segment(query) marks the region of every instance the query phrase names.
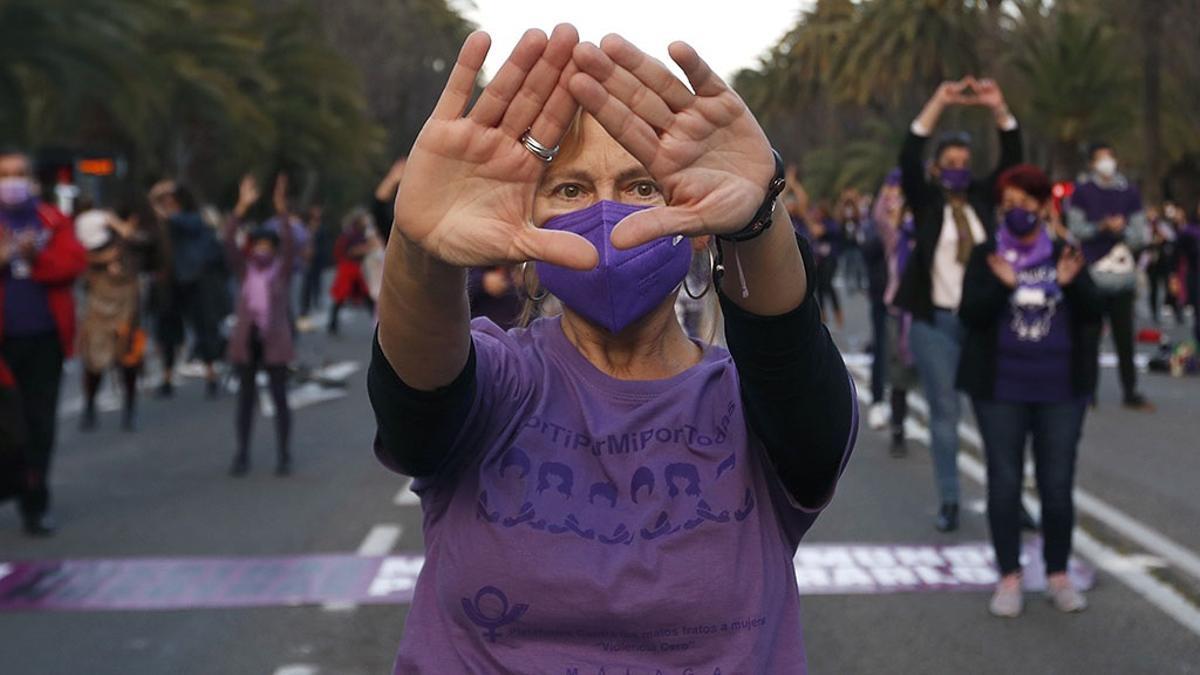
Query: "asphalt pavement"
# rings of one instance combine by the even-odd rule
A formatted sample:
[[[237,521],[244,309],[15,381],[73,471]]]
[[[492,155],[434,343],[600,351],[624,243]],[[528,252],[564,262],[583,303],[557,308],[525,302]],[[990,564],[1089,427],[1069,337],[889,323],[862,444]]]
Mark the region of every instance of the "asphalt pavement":
[[[43,541],[21,536],[14,508],[0,507],[0,564],[21,561],[152,561],[162,559],[241,561],[266,557],[305,560],[319,554],[376,557],[421,554],[420,512],[402,478],[383,470],[369,451],[374,429],[364,385],[370,322],[355,313],[336,340],[317,332],[302,336],[301,357],[308,365],[340,364],[348,379],[326,396],[309,396],[294,415],[295,475],[283,479],[273,476],[273,436],[269,419],[256,423],[251,475],[237,480],[225,474],[233,451],[233,395],[208,402],[198,379],[187,379],[170,401],[146,396],[137,433],[121,432],[117,412],[104,413],[99,431],[82,435],[77,429],[77,372],[67,376],[54,482],[59,535]],[[811,673],[1200,673],[1200,580],[1188,566],[1200,553],[1199,380],[1143,374],[1143,390],[1160,408],[1152,415],[1119,408],[1113,368],[1104,370],[1100,405],[1089,416],[1079,462],[1079,486],[1093,502],[1082,518],[1077,559],[1097,570],[1088,611],[1066,617],[1030,593],[1025,615],[1014,621],[989,617],[985,591],[854,592],[810,595],[801,601]],[[407,606],[403,601],[376,603],[351,601],[262,603],[244,607],[199,607],[183,602],[170,609],[33,609],[0,611],[0,671],[6,675],[74,673],[125,675],[144,673],[306,675],[387,673],[404,627]],[[987,541],[982,484],[972,478],[973,447],[970,420],[963,428],[965,509],[961,531],[947,536],[932,530],[935,501],[929,455],[920,442],[924,421],[917,400],[908,458],[889,458],[886,434],[865,428],[835,500],[807,537],[806,543],[899,546],[975,544]],[[865,302],[856,295],[847,299],[848,326],[835,335],[849,355],[866,342]],[[856,372],[861,371],[862,357],[849,356]]]

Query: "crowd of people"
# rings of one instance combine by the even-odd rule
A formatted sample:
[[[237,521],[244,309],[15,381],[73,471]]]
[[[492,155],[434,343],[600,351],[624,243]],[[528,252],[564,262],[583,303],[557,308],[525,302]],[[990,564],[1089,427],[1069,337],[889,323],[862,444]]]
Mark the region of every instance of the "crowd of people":
[[[1115,347],[1124,407],[1150,413],[1154,407],[1137,388],[1135,298],[1145,288],[1152,322],[1160,324],[1162,300],[1180,324],[1191,311],[1195,341],[1200,341],[1200,206],[1191,222],[1183,205],[1168,201],[1160,207],[1144,205],[1136,186],[1120,172],[1114,148],[1100,141],[1087,150],[1087,169],[1058,201],[1050,178],[1038,167],[1024,163],[1020,129],[995,82],[970,78],[942,84],[910,126],[896,169],[888,174],[873,201],[848,188],[831,208],[826,201],[813,205],[792,172],[788,208],[798,235],[811,240],[818,259],[818,289],[839,328],[844,320],[838,289],[864,291],[869,299],[872,355],[870,427],[891,427],[891,455],[904,457],[908,391],[919,387],[929,404],[930,447],[939,506],[934,526],[943,533],[958,529],[960,500],[958,467],[960,394],[969,396],[984,444],[988,471],[988,518],[1002,579],[990,606],[994,615],[1015,616],[1021,612],[1019,530],[1038,525],[1021,504],[1026,445],[1031,442],[1040,501],[1046,565],[1052,599],[1063,611],[1077,611],[1087,604],[1065,574],[1074,519],[1072,499],[1075,460],[1086,410],[1098,407],[1099,355],[1105,328]],[[958,131],[937,135],[930,157],[925,152],[944,109],[958,104],[990,108],[998,130],[999,161],[990,173],[974,173],[972,138]]]
[[[25,532],[35,537],[52,534],[49,480],[64,360],[78,353],[82,372],[80,430],[90,433],[101,424],[97,404],[106,373],[119,378],[122,395],[121,428],[132,433],[137,427],[138,393],[149,355],[157,358],[162,372],[155,391],[162,399],[175,397],[180,358],[201,363],[207,399],[219,397],[224,372],[238,383],[231,475],[242,476],[250,469],[249,439],[258,402],[256,376],[264,370],[275,412],[278,475],[291,473],[288,381],[295,364],[294,340],[313,325],[309,315],[320,307],[330,252],[338,263],[330,294],[328,331],[337,334],[339,313],[346,303],[360,304],[373,314],[381,276],[382,244],[369,212],[361,208],[351,211],[336,238],[330,236],[318,204],[299,209],[283,174],[276,179],[269,204],[261,204],[257,181],[249,175],[242,180],[236,204],[227,212],[201,203],[186,185],[164,179],[146,192],[107,209],[80,199],[71,218],[40,196],[32,159],[24,150],[0,149],[0,426],[0,498],[15,497]]]
[[[1060,202],[1045,171],[1024,161],[1021,129],[996,82],[970,77],[942,84],[911,123],[897,162],[873,197],[855,188],[812,204],[795,167],[786,167],[743,102],[683,43],[671,47],[692,88],[619,37],[588,46],[566,25],[547,38],[531,30],[464,117],[488,40],[474,33],[411,154],[388,172],[367,204],[347,213],[334,240],[319,205],[299,206],[280,174],[265,205],[256,178],[246,176],[228,213],[201,204],[185,184],[166,180],[117,209],[83,207],[72,220],[40,199],[27,154],[0,150],[0,368],[1,496],[16,496],[27,534],[51,534],[48,481],[63,360],[78,350],[83,365],[83,430],[98,427],[97,397],[106,372],[121,378],[123,429],[136,429],[138,385],[153,344],[163,372],[157,394],[172,398],[182,356],[202,363],[207,397],[219,396],[223,361],[238,382],[231,475],[246,474],[261,370],[274,405],[278,475],[292,471],[287,384],[297,344],[322,296],[322,272],[333,261],[327,331],[337,336],[345,304],[358,304],[379,321],[368,380],[379,429],[376,452],[388,467],[414,477],[428,509],[427,555],[398,663],[415,667],[463,654],[438,584],[453,586],[453,603],[491,588],[470,563],[486,552],[493,568],[528,569],[514,552],[567,544],[568,570],[511,582],[526,597],[584,596],[606,616],[666,594],[661,575],[727,572],[737,582],[706,600],[730,615],[767,612],[773,632],[798,634],[795,581],[787,560],[830,497],[855,441],[858,414],[852,384],[825,324],[845,326],[845,292],[866,294],[872,338],[868,426],[891,429],[893,456],[904,457],[908,393],[919,388],[928,402],[938,531],[958,529],[961,497],[957,464],[962,394],[973,406],[987,459],[988,519],[1001,578],[989,605],[994,615],[1013,618],[1022,612],[1020,532],[1033,519],[1021,506],[1026,446],[1032,441],[1049,596],[1062,612],[1082,611],[1087,601],[1066,574],[1072,542],[1074,466],[1085,414],[1098,404],[1099,354],[1106,329],[1115,346],[1125,408],[1154,410],[1137,386],[1135,300],[1144,286],[1154,322],[1164,304],[1181,323],[1190,311],[1200,341],[1200,223],[1200,209],[1176,203],[1145,205],[1110,145],[1095,143],[1086,170]],[[934,134],[946,108],[977,105],[991,111],[1000,157],[991,172],[976,171],[974,140],[962,133]],[[729,636],[709,650],[765,673],[778,659],[803,660],[800,642],[786,654],[759,651],[752,636]],[[552,626],[568,617],[565,605],[542,617],[533,656],[587,650],[558,640]],[[465,639],[478,658],[509,659],[477,636]],[[642,575],[638,556],[658,556],[660,540],[676,548]],[[650,444],[663,456],[634,467],[628,457]],[[668,620],[692,621],[695,607],[677,603]],[[591,489],[586,506],[564,507],[575,489]],[[83,297],[79,331],[73,322],[77,289]],[[670,496],[653,494],[658,471]],[[537,462],[536,494],[525,483]]]

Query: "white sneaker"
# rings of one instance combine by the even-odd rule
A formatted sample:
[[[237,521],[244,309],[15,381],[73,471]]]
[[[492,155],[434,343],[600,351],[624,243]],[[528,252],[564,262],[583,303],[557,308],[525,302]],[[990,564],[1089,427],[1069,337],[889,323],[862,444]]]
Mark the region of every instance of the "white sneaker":
[[[875,430],[880,430],[885,428],[888,424],[890,420],[890,413],[889,406],[884,403],[877,403],[871,405],[868,411],[867,421],[870,429]]]
[[[998,584],[989,604],[989,612],[995,616],[1005,618],[1016,618],[1023,612],[1023,594],[1021,586],[1006,586],[1002,584]]]
[[[1058,610],[1065,613],[1073,613],[1083,611],[1087,606],[1087,601],[1083,594],[1072,585],[1068,584],[1057,588],[1051,585],[1047,587],[1047,598],[1054,606]]]

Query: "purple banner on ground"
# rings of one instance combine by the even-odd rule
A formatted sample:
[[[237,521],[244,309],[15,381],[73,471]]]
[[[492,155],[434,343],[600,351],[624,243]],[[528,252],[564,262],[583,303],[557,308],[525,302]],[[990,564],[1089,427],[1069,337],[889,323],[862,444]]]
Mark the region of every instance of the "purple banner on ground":
[[[0,610],[155,610],[281,606],[333,603],[386,604],[409,603],[424,558],[417,556],[366,557],[347,554],[248,558],[162,558],[0,562]],[[951,546],[843,545],[814,544],[801,546],[795,561],[799,591],[805,595],[862,594],[991,590],[997,578],[990,545],[980,543]],[[1044,589],[1039,543],[1031,540],[1024,551],[1026,589]],[[1073,559],[1070,572],[1077,586],[1086,590],[1095,581],[1092,569]]]

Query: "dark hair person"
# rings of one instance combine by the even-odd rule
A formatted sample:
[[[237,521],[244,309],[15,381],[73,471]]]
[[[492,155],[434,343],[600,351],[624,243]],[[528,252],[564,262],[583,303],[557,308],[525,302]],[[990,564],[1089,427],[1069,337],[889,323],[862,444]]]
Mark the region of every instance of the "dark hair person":
[[[957,463],[960,399],[953,382],[962,347],[962,330],[957,316],[966,264],[973,246],[987,240],[995,228],[995,175],[1022,161],[1021,133],[1000,89],[994,81],[969,76],[959,81],[942,83],[911,125],[900,154],[901,188],[915,221],[914,247],[895,295],[895,305],[912,316],[908,342],[929,407],[930,448],[940,505],[934,527],[943,533],[958,529],[960,492]],[[963,133],[952,133],[941,136],[936,145],[932,166],[927,173],[922,157],[928,139],[947,106],[974,105],[989,107],[999,132],[1000,159],[997,168],[985,177],[973,178],[970,139]]]
[[[57,209],[39,199],[30,156],[16,149],[0,149],[0,433],[0,464],[7,475],[0,475],[0,499],[15,492],[25,533],[34,537],[52,534],[56,526],[49,513],[51,500],[49,475],[54,447],[58,399],[64,360],[72,355],[75,344],[74,282],[87,266],[86,252],[76,239],[71,222]]]
[[[1052,240],[1043,219],[1051,196],[1051,182],[1039,168],[1027,164],[1013,167],[999,177],[997,187],[1003,219],[994,239],[974,248],[965,274],[959,316],[967,330],[958,376],[959,387],[971,396],[984,445],[987,462],[988,518],[1001,578],[989,608],[996,616],[1015,617],[1022,611],[1020,548],[1022,478],[1026,444],[1031,437],[1041,509],[1049,597],[1061,611],[1081,611],[1087,604],[1066,575],[1074,518],[1072,495],[1076,454],[1087,404],[1097,375],[1095,347],[1089,336],[1100,316],[1102,301],[1079,250]]]
[[[693,85],[690,89],[658,62],[614,34],[597,45],[578,44],[574,27],[561,24],[550,37],[531,29],[464,117],[490,38],[479,31],[467,39],[436,108],[413,146],[395,204],[369,386],[379,427],[375,452],[388,467],[415,477],[424,512],[426,555],[394,672],[469,673],[599,671],[803,672],[804,663],[793,556],[800,539],[829,501],[854,440],[857,418],[854,389],[812,297],[811,254],[799,245],[778,198],[784,171],[746,104],[683,42],[669,51]],[[483,317],[469,323],[467,267],[529,262],[545,290],[563,302],[563,314],[505,332]],[[717,281],[730,351],[691,341],[677,320],[673,303],[692,256],[687,237],[718,236],[726,274]]]
[[[235,426],[238,446],[229,472],[234,476],[246,475],[250,467],[249,445],[258,390],[256,379],[259,369],[267,372],[269,389],[275,409],[276,445],[277,454],[276,475],[284,476],[291,472],[291,457],[289,445],[291,418],[286,389],[289,365],[294,355],[293,334],[290,317],[290,284],[296,256],[295,228],[287,226],[286,217],[277,230],[264,226],[256,227],[247,233],[245,249],[237,243],[236,232],[246,214],[259,198],[259,189],[253,176],[246,176],[241,181],[237,203],[231,216],[225,223],[223,237],[227,261],[241,285],[235,312],[236,319],[227,348],[227,360],[238,371],[239,387]],[[277,206],[286,202],[287,178],[280,173],[274,185],[274,201]]]

